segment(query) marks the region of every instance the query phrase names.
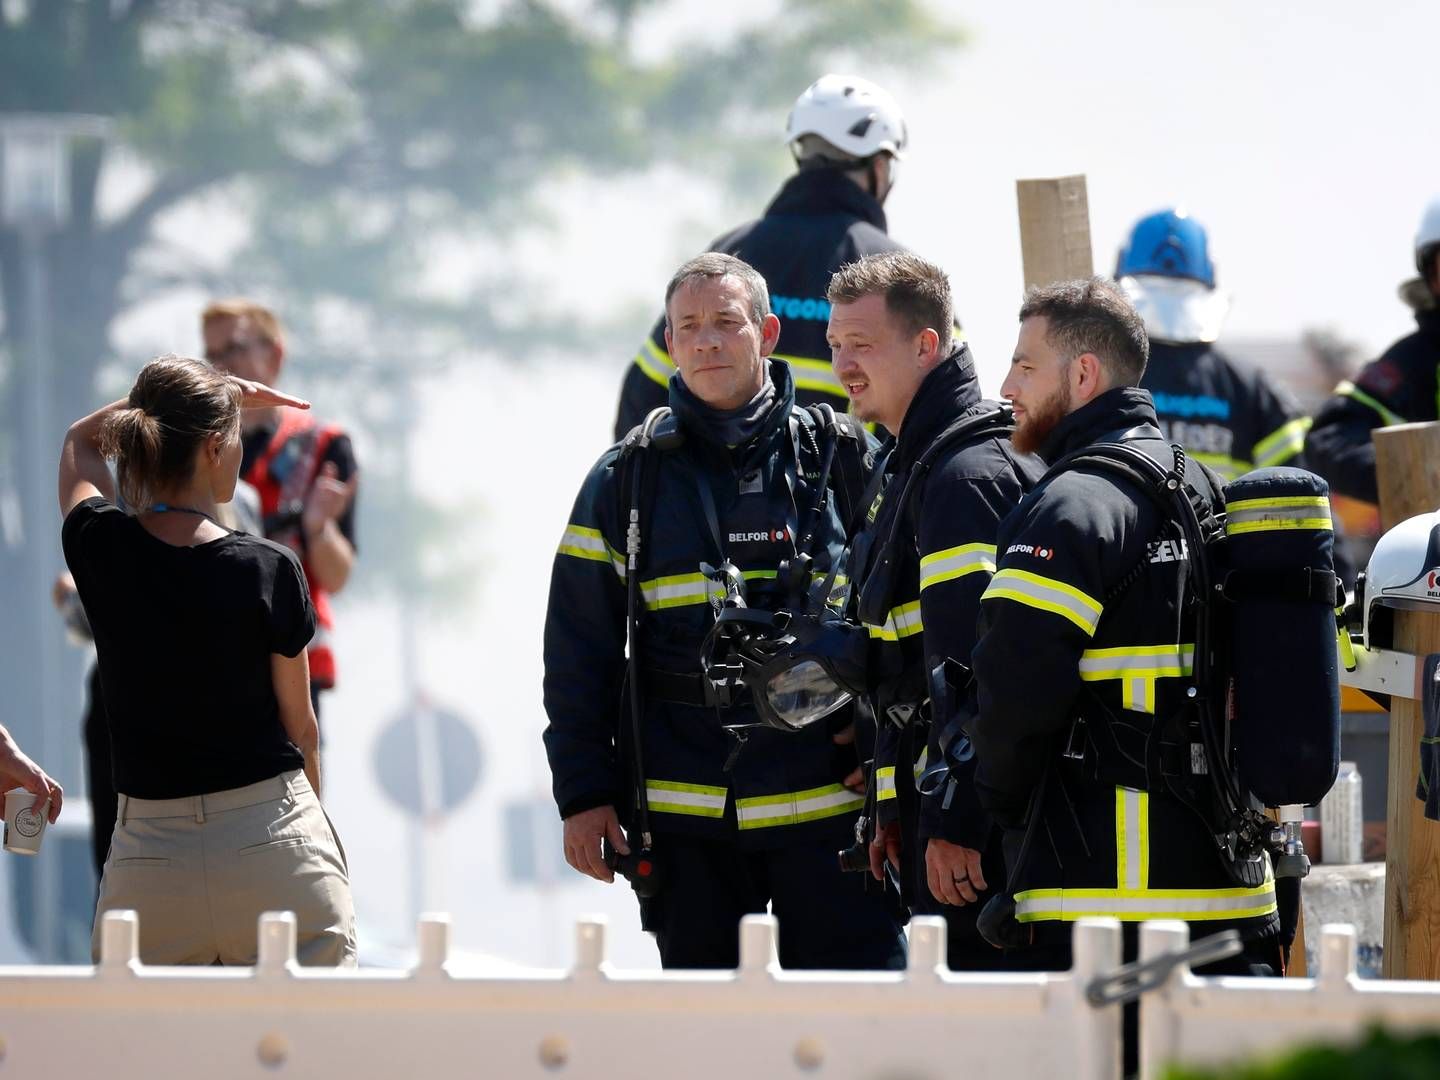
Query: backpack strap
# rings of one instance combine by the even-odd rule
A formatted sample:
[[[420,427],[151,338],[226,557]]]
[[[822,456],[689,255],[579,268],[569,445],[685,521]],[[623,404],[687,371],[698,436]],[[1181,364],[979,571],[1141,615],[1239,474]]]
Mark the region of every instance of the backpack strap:
[[[803,411],[809,415],[817,430],[824,433],[827,439],[836,441],[830,485],[836,496],[842,525],[848,537],[857,525],[857,515],[864,510],[865,495],[874,475],[881,468],[875,456],[868,448],[864,429],[852,415],[837,412],[827,403],[818,403],[806,407]]]

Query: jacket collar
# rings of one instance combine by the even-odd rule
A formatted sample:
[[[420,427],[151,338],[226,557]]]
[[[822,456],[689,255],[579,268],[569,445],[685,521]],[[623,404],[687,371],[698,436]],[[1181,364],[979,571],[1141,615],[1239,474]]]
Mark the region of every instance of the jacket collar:
[[[766,215],[820,215],[846,213],[868,222],[883,232],[887,230],[886,216],[881,204],[838,170],[822,168],[799,171],[784,184],[766,211]]]
[[[1153,401],[1149,391],[1136,387],[1127,386],[1112,388],[1063,418],[1038,450],[1038,456],[1048,464],[1052,464],[1066,454],[1144,424],[1156,426],[1155,436],[1160,437]]]
[[[891,469],[896,471],[909,465],[950,425],[964,413],[980,403],[982,397],[971,354],[964,343],[957,343],[947,357],[928,373],[918,388],[905,414],[892,458]]]
[[[1415,317],[1421,332],[1440,340],[1440,302],[1437,306],[1415,311]]]
[[[766,444],[777,430],[786,430],[795,399],[794,384],[789,364],[773,357],[766,360],[775,392],[768,410],[760,421],[750,439],[741,446],[728,447],[717,428],[714,412],[685,387],[678,370],[671,376],[669,400],[670,407],[684,430],[720,450],[732,450],[737,457],[745,457],[753,447]]]

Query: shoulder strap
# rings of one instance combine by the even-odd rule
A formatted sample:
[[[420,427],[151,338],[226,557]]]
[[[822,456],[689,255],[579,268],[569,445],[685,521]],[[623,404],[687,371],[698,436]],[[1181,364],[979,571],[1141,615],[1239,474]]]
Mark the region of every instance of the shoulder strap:
[[[863,508],[865,493],[878,466],[873,454],[867,450],[864,430],[853,416],[837,412],[827,403],[817,403],[805,408],[816,428],[835,444],[830,486],[836,494],[841,522],[848,535],[856,525],[856,516]],[[828,447],[822,451],[822,456],[829,456]]]
[[[893,511],[897,531],[904,519],[910,503],[921,494],[924,480],[936,458],[952,447],[986,438],[1011,434],[1015,429],[1012,410],[1008,404],[1002,404],[990,410],[965,416],[948,426],[923,450],[910,470],[909,478]]]

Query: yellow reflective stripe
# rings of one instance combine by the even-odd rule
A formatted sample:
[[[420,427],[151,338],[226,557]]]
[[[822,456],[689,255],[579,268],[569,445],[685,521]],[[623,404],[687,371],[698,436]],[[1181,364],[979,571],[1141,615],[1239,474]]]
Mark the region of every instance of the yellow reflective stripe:
[[[1355,671],[1357,664],[1357,660],[1349,630],[1344,624],[1344,606],[1336,608],[1337,628],[1337,649],[1340,662],[1345,671]]]
[[[726,788],[703,785],[647,779],[646,788],[648,805],[651,811],[712,818],[723,818],[728,792]]]
[[[1111,917],[1128,922],[1162,919],[1176,919],[1192,922],[1247,919],[1271,915],[1277,911],[1273,881],[1259,887],[1210,890],[1162,890],[1040,889],[1021,892],[1016,895],[1016,915],[1019,922],[1060,921],[1069,922],[1088,917]]]
[[[914,776],[917,782],[926,767],[928,760],[928,746],[922,747],[913,769]]]
[[[995,544],[969,543],[931,553],[922,557],[920,563],[920,589],[922,593],[926,588],[976,572],[995,573],[996,548]]]
[[[557,550],[557,554],[587,560],[610,562],[622,581],[626,578],[626,562],[624,557],[607,543],[598,529],[568,523]]]
[[[1180,677],[1193,673],[1193,644],[1166,644],[1147,646],[1127,646],[1084,650],[1078,666],[1081,680],[1095,682],[1117,679],[1122,681],[1122,704],[1124,708],[1151,714],[1155,713],[1155,688],[1157,678]]]
[[[793,379],[797,388],[818,392],[826,392],[848,400],[848,395],[828,360],[790,355],[772,354],[772,358],[784,361],[791,366]]]
[[[1227,455],[1192,451],[1186,448],[1186,453],[1189,458],[1210,468],[1227,481],[1235,479],[1247,472],[1251,471],[1254,466],[1249,461],[1232,458]]]
[[[1346,380],[1338,384],[1335,389],[1334,394],[1338,396],[1346,396],[1378,413],[1387,426],[1405,423],[1405,419],[1370,395],[1356,387],[1353,382]]]
[[[1252,449],[1252,454],[1256,468],[1276,466],[1301,452],[1304,444],[1305,436],[1313,421],[1308,417],[1300,417],[1290,421],[1257,442]]]
[[[1128,892],[1139,892],[1147,889],[1149,870],[1148,829],[1149,793],[1117,786],[1115,793],[1115,820],[1117,863],[1117,887]]]
[[[609,546],[598,529],[568,524],[561,538],[558,553],[578,558],[605,562],[610,560]]]
[[[1041,610],[1048,611],[1066,618],[1089,635],[1093,635],[1103,612],[1103,605],[1080,590],[1060,581],[1022,570],[1006,568],[995,573],[981,600],[1008,599]]]
[[[1297,530],[1332,530],[1329,501],[1322,496],[1277,497],[1242,500],[1226,505],[1226,536],[1266,531]]]
[[[641,591],[645,607],[649,610],[660,610],[683,606],[708,603],[711,597],[724,597],[723,587],[700,573],[667,576],[641,581]],[[774,579],[778,576],[777,570],[748,570],[741,573],[745,580]]]
[[[897,797],[895,781],[896,766],[885,766],[877,769],[875,776],[877,801],[893,800]]]
[[[883,626],[866,623],[865,625],[870,637],[877,640],[897,641],[923,631],[920,600],[917,600],[891,609]]]
[[[838,783],[797,792],[755,797],[736,800],[737,826],[743,830],[794,824],[835,816],[859,809],[864,803],[864,796],[854,793]]]
[[[634,363],[647,377],[663,386],[668,385],[669,377],[677,367],[666,351],[655,345],[653,339],[647,339],[634,358]]]

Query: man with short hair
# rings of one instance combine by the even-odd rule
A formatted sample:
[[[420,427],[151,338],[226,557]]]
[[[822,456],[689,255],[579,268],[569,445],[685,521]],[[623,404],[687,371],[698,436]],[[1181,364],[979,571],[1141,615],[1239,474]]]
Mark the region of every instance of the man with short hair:
[[[241,479],[258,490],[265,538],[289,545],[301,558],[319,623],[308,649],[312,697],[317,717],[320,713],[320,693],[336,686],[336,665],[330,639],[334,619],[330,599],[346,586],[355,562],[355,502],[359,479],[357,463],[350,438],[338,425],[320,423],[308,413],[292,409],[256,409],[243,413]],[[231,375],[272,386],[278,384],[286,354],[283,331],[274,312],[250,299],[234,298],[211,302],[201,316],[205,358]]]
[[[860,620],[867,622],[871,640],[868,697],[879,728],[872,783],[876,786],[874,833],[870,848],[872,874],[883,880],[885,859],[895,867],[906,904],[916,914],[943,914],[949,923],[948,958],[951,970],[988,970],[1003,966],[1003,954],[980,938],[975,919],[991,887],[1003,884],[1003,858],[998,837],[977,805],[971,776],[955,776],[918,792],[925,765],[944,761],[939,739],[958,707],[946,688],[945,661],[969,663],[981,595],[993,570],[998,524],[1044,470],[1037,459],[1016,453],[1005,438],[1005,417],[996,403],[983,401],[969,348],[953,339],[950,282],[939,268],[907,252],[867,256],[835,273],[826,292],[831,308],[828,332],[835,372],[851,398],[853,415],[890,430],[883,488],[854,545],[849,574]]]
[[[659,882],[658,894],[640,899],[642,926],[654,933],[666,968],[734,968],[738,962],[738,924],[743,915],[772,909],[779,921],[779,961],[793,968],[887,968],[903,966],[903,940],[883,896],[868,895],[857,878],[841,873],[835,852],[847,844],[864,796],[848,709],[789,732],[761,726],[751,695],[723,696],[701,661],[702,647],[722,610],[776,611],[801,609],[815,582],[826,583],[845,547],[840,469],[862,470],[869,437],[847,417],[834,417],[835,429],[795,403],[790,367],[769,357],[781,330],[761,276],[739,259],[719,253],[700,256],[679,268],[666,290],[666,342],[678,366],[669,383],[669,426],[650,443],[651,425],[603,454],[582,485],[554,562],[545,630],[545,742],[569,865],[596,880],[614,881],[603,845],[627,855],[654,840],[640,873]],[[638,619],[627,665],[627,621],[632,602]],[[821,485],[827,448],[834,447],[830,484]]]
[[[1192,769],[1186,703],[1196,638],[1194,610],[1183,593],[1191,552],[1176,541],[1151,493],[1094,463],[1080,462],[1048,473],[999,528],[997,569],[982,599],[982,631],[972,657],[979,710],[969,723],[978,762],[976,784],[981,803],[1004,829],[1013,918],[1001,919],[1004,903],[993,901],[980,925],[1042,966],[1068,968],[1072,922],[1082,915],[1110,915],[1124,921],[1132,950],[1136,924],[1151,919],[1186,919],[1196,938],[1232,927],[1242,932],[1246,952],[1223,969],[1244,973],[1259,965],[1281,970],[1275,885],[1267,865],[1260,885],[1239,885],[1198,810],[1180,799],[1176,770]],[[1050,467],[1072,451],[1119,442],[1173,469],[1173,450],[1160,433],[1149,393],[1139,388],[1149,351],[1144,323],[1115,284],[1093,277],[1029,291],[1021,309],[1019,338],[1001,394],[1015,406],[1015,447],[1037,453]],[[1220,494],[1204,468],[1187,459],[1185,477],[1195,496],[1217,507]],[[1156,768],[1168,779],[1162,786],[1150,782]]]
[[[827,74],[808,87],[795,102],[787,120],[785,137],[798,167],[760,218],[716,238],[709,249],[732,254],[754,266],[767,282],[775,312],[784,322],[775,358],[789,363],[799,405],[824,402],[840,408],[846,396],[832,372],[825,337],[829,306],[824,294],[832,272],[866,254],[905,250],[887,236],[884,204],[894,184],[896,166],[909,137],[898,105],[884,89],[858,76]],[[664,318],[659,319],[625,375],[615,426],[617,440],[667,400],[667,386],[675,365],[667,348]]]
[[[1375,428],[1402,423],[1431,421],[1440,418],[1440,196],[1426,207],[1412,247],[1418,276],[1401,284],[1400,298],[1413,310],[1418,329],[1395,343],[1379,358],[1366,365],[1354,379],[1341,382],[1316,417],[1306,442],[1306,453],[1314,469],[1326,478],[1334,492],[1378,504],[1374,446],[1371,437]]]

